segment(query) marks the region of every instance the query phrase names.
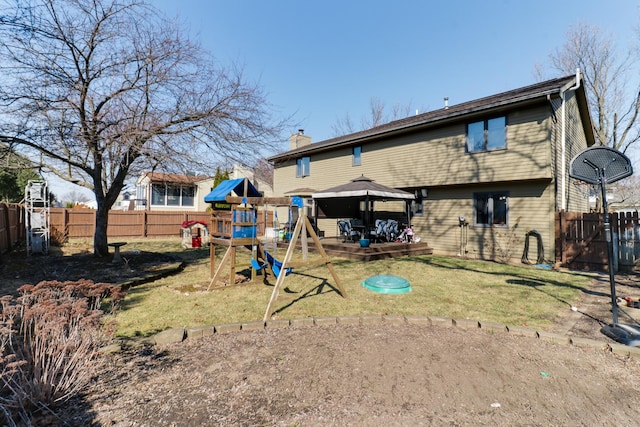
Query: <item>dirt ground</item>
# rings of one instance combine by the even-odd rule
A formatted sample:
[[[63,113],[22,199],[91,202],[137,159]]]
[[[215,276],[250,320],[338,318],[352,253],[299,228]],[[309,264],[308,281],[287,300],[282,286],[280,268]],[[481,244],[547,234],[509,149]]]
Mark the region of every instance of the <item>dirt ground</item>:
[[[616,426],[637,424],[640,401],[640,361],[608,352],[606,343],[614,343],[600,332],[601,325],[611,322],[609,284],[607,275],[594,280],[573,311],[569,310],[552,332],[575,337],[590,338],[603,342],[601,347],[561,344],[520,334],[415,323],[382,322],[365,325],[343,324],[226,333],[164,346],[133,346],[108,357],[108,365],[84,395],[62,408],[60,419],[48,418],[56,425],[147,426],[332,426],[507,425],[511,426],[552,425]],[[635,275],[618,276],[617,295],[640,296],[640,279]],[[6,267],[0,271],[7,283],[25,279]],[[48,268],[67,275],[74,269],[59,263]],[[150,270],[151,264],[137,269]]]

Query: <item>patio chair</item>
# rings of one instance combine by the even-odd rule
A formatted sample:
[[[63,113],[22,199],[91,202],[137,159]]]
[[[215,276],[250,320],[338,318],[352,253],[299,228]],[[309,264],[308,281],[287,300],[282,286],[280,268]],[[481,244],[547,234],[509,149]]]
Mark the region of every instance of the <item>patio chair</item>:
[[[370,232],[372,241],[380,243],[383,242],[387,239],[386,238],[385,231],[386,221],[380,219],[376,219],[375,222],[375,229],[374,229]]]
[[[349,220],[339,220],[338,223],[340,235],[342,236],[343,242],[345,242],[348,240],[354,242],[358,240],[361,234],[353,229]]]
[[[385,230],[385,232],[386,238],[388,242],[395,242],[399,234],[398,222],[396,220],[390,219],[386,221]]]

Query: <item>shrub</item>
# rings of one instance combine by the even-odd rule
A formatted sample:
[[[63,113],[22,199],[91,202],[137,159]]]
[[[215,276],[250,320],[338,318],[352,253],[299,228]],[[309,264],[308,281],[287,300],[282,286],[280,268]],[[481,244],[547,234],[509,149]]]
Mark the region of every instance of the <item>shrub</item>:
[[[54,413],[55,405],[64,402],[81,391],[89,382],[100,366],[99,351],[108,339],[102,320],[103,308],[114,311],[124,296],[119,287],[83,280],[72,282],[47,281],[21,287],[19,298],[7,296],[0,299],[2,310],[0,314],[0,381],[3,386],[0,396],[0,420],[9,425],[25,424],[30,426],[35,416]]]
[[[521,247],[523,240],[518,236],[520,217],[518,217],[511,228],[502,229],[493,227],[490,230],[490,238],[484,238],[484,246],[488,248],[488,252],[493,260],[506,264],[510,261]]]

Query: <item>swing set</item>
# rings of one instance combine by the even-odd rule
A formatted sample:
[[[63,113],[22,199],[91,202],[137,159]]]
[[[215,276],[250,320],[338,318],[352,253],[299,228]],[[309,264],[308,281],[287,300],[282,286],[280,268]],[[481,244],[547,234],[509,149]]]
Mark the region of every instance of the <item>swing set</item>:
[[[210,239],[210,249],[211,271],[213,272],[215,265],[215,244],[229,246],[211,279],[208,289],[222,287],[217,284],[222,278],[225,267],[229,267],[229,274],[228,285],[235,285],[235,267],[246,267],[236,263],[236,251],[238,246],[243,246],[251,250],[251,283],[256,281],[257,272],[269,272],[277,279],[263,318],[265,322],[271,317],[279,293],[287,276],[291,274],[296,267],[311,266],[323,264],[327,266],[338,288],[340,295],[346,299],[347,294],[331,262],[306,214],[301,199],[295,198],[231,197],[227,195],[226,202],[232,205],[231,238],[227,239],[214,237]],[[273,254],[268,251],[257,238],[257,205],[264,205],[266,214],[269,207],[288,206],[290,213],[290,225],[293,218],[297,216],[295,227],[290,237],[286,253],[282,261],[277,258],[277,247],[278,231],[274,225]],[[308,236],[312,239],[321,258],[312,261],[308,260]],[[302,252],[302,261],[294,262],[292,258],[299,240]],[[277,220],[277,215],[274,211],[274,224]]]
[[[282,264],[277,258],[277,244],[280,233],[280,229],[277,217],[277,210],[274,210],[273,228],[272,226],[273,234],[272,244],[273,250],[271,253],[267,249],[266,239],[265,242],[265,246],[262,250],[256,243],[252,241],[252,254],[251,265],[254,270],[259,271],[270,269],[271,273],[277,278],[281,272]],[[289,223],[291,223],[291,218],[292,206],[289,206]],[[288,268],[285,272],[285,274],[290,274],[293,268]],[[263,262],[259,262],[258,258],[262,258]],[[268,205],[266,210],[268,212]]]

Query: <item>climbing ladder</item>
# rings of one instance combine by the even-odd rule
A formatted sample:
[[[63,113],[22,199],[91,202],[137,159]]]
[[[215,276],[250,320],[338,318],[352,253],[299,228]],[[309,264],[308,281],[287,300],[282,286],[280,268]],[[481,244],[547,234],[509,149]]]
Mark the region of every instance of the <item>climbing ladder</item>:
[[[34,180],[29,180],[25,190],[25,209],[26,239],[27,253],[29,256],[33,254],[42,254],[47,255],[49,251],[50,231],[50,208],[49,195],[46,181]]]

